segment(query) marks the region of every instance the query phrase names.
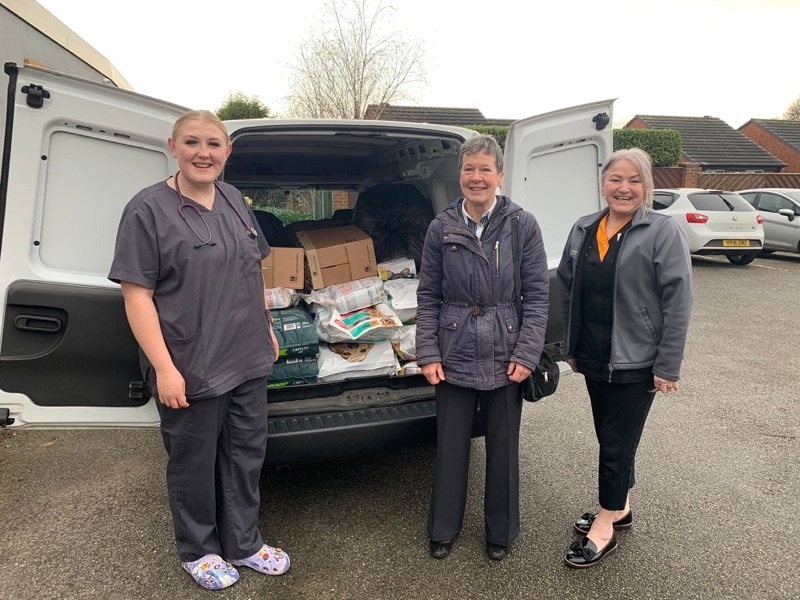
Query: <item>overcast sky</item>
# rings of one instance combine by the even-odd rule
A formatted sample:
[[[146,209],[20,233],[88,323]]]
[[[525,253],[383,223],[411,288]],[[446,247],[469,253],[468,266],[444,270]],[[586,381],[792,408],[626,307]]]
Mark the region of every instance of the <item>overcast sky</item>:
[[[428,84],[397,104],[478,108],[486,117],[516,119],[572,105],[615,98],[614,125],[620,127],[636,114],[719,117],[736,129],[751,118],[777,118],[800,93],[798,70],[800,0],[555,0],[551,2],[524,2],[513,0],[383,0],[394,8],[394,25],[425,46]],[[284,108],[290,69],[300,44],[312,35],[324,0],[257,1],[253,0],[138,0],[132,3],[117,3],[106,0],[39,0],[40,4],[106,57],[138,92],[189,107],[216,109],[231,91],[260,96],[276,117]]]

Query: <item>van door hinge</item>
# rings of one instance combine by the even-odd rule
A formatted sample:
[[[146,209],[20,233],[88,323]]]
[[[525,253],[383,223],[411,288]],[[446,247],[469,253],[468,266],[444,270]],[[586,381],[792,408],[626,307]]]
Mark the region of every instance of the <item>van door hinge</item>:
[[[44,89],[42,86],[34,84],[28,84],[30,85],[23,86],[21,90],[27,96],[26,101],[28,105],[33,108],[42,108],[44,103],[44,99],[50,99],[50,92]]]
[[[15,422],[15,419],[9,416],[11,411],[7,408],[0,408],[0,428],[4,428],[11,425]]]

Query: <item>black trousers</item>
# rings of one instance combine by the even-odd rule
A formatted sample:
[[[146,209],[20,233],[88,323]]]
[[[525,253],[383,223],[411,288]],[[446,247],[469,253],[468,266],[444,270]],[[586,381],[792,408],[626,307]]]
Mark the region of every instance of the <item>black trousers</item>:
[[[429,540],[440,541],[453,539],[461,532],[466,504],[471,438],[477,406],[479,402],[485,428],[486,458],[486,474],[484,498],[484,509],[486,538],[489,543],[509,546],[520,532],[519,489],[519,438],[522,404],[518,383],[488,391],[481,391],[460,387],[443,382],[436,386],[437,428],[437,455],[428,524]]]
[[[259,480],[266,451],[267,433],[267,381],[265,377],[248,381],[219,397],[190,401],[189,408],[173,409],[158,403],[163,441],[168,454],[167,485],[178,552],[182,562],[194,561],[207,554],[216,553],[229,560],[238,560],[252,555],[262,547],[263,541],[258,529],[259,496]]]
[[[595,430],[599,444],[599,503],[602,508],[609,510],[624,510],[628,491],[635,485],[635,456],[649,411],[656,392],[648,392],[653,386],[653,382],[637,383],[610,383],[586,378],[586,385],[591,402]]]

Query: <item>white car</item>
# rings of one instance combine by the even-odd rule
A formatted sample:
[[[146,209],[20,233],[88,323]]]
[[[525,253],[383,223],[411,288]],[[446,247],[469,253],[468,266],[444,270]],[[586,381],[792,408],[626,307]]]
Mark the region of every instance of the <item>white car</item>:
[[[654,210],[670,215],[680,224],[687,238],[690,253],[698,255],[724,255],[733,265],[746,265],[752,262],[763,248],[764,240],[763,217],[739,193],[694,188],[654,189]]]
[[[800,212],[800,189],[782,188],[760,188],[737,191],[740,195],[757,209],[762,216],[765,233],[764,249],[762,253],[770,253],[774,251],[783,251],[800,253]]]

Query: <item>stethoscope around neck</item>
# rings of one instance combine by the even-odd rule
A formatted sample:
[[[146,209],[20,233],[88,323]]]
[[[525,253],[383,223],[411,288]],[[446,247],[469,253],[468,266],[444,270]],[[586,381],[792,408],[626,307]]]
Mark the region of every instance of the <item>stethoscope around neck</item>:
[[[217,243],[212,240],[212,234],[209,225],[202,214],[197,207],[192,204],[187,203],[180,190],[178,179],[181,171],[177,171],[174,177],[175,190],[180,200],[178,208],[179,215],[189,227],[195,236],[202,242],[194,245],[195,249],[205,246],[213,246]],[[258,235],[257,231],[252,225],[247,223],[234,206],[222,188],[215,180],[214,182],[215,190],[219,192],[224,199],[231,208],[245,228],[245,233],[252,239],[256,239]],[[194,210],[204,224],[207,231],[207,239],[204,239],[195,229],[185,216],[183,210],[187,208]]]

